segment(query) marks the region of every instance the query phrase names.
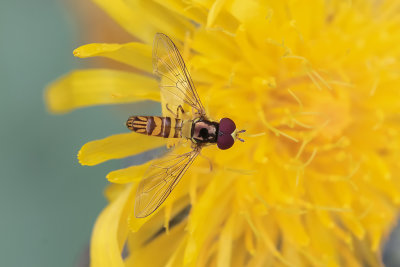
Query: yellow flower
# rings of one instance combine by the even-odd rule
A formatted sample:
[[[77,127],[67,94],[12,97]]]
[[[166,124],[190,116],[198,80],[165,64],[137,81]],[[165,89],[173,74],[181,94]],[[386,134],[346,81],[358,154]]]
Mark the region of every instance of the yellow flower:
[[[208,161],[199,157],[160,209],[145,219],[134,218],[133,210],[137,184],[149,164],[134,166],[108,173],[107,178],[113,184],[105,190],[110,203],[100,215],[94,228],[91,245],[91,266],[289,266],[376,266],[381,264],[380,255],[382,244],[396,221],[400,199],[399,157],[400,153],[400,82],[399,78],[400,5],[399,1],[327,1],[323,0],[251,1],[244,0],[184,1],[94,0],[127,31],[142,41],[123,44],[88,44],[75,50],[73,55],[83,58],[96,56],[110,58],[140,70],[135,72],[105,69],[77,70],[54,82],[47,91],[49,110],[58,113],[92,105],[120,103],[160,99],[158,85],[151,75],[151,46],[155,32],[164,32],[179,45],[208,115],[216,120],[226,116],[232,118],[240,129],[247,129],[246,143],[235,144],[229,151],[220,151],[215,147],[204,148],[202,153],[213,162],[213,171],[209,170]],[[79,153],[78,158],[82,165],[92,165],[137,154],[163,145],[165,140],[131,133],[124,133],[87,143]]]

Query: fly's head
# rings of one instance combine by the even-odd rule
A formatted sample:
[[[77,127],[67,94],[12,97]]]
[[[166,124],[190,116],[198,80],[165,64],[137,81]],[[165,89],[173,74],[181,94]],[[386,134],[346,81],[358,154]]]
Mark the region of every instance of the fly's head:
[[[228,118],[222,118],[219,123],[219,127],[217,139],[217,145],[219,149],[224,150],[228,149],[228,148],[232,147],[236,139],[242,141],[240,142],[244,142],[244,140],[240,138],[239,139],[239,134],[245,132],[245,130],[237,131],[235,123],[230,119]]]

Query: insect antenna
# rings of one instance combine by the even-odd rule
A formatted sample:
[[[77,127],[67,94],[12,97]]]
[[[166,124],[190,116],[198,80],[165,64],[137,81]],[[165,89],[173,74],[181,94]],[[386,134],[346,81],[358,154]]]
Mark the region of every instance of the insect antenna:
[[[243,130],[238,131],[236,134],[236,139],[241,140],[239,141],[243,142],[245,141],[241,138],[239,138],[238,134],[241,133],[243,133],[247,131],[243,129]]]

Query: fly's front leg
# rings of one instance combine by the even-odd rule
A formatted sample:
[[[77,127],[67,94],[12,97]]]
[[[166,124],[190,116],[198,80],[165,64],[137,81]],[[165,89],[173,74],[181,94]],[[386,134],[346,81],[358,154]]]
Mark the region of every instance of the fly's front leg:
[[[192,107],[192,114],[196,117],[205,117],[205,114],[200,111],[199,109],[195,108]]]

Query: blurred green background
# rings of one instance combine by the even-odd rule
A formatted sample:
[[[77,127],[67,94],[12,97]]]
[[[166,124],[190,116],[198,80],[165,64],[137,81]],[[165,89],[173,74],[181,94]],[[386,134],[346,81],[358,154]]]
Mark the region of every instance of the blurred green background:
[[[76,18],[78,11],[74,10],[62,0],[20,0],[8,1],[0,0],[0,7],[0,146],[0,168],[1,174],[0,197],[0,266],[85,266],[91,230],[97,216],[106,204],[103,194],[103,190],[107,183],[105,177],[106,173],[121,166],[121,162],[113,161],[94,167],[81,167],[75,157],[79,149],[85,142],[125,131],[124,122],[128,115],[148,109],[157,109],[156,105],[147,103],[134,106],[114,107],[96,107],[78,110],[61,116],[48,114],[43,99],[44,88],[50,82],[71,70],[85,67],[85,60],[75,59],[72,55],[73,49],[86,42],[80,39],[81,34],[79,22]],[[387,266],[400,266],[400,260],[397,251],[400,246],[398,232],[389,243],[384,254]],[[94,43],[103,40],[89,40]]]
[[[72,54],[72,50],[83,43],[78,38],[78,27],[74,12],[61,0],[13,0],[8,1],[0,0],[0,7],[0,138],[0,166],[1,174],[0,197],[0,266],[75,266],[80,265],[90,240],[91,230],[97,216],[106,204],[103,193],[106,182],[105,176],[107,172],[120,166],[119,162],[111,162],[95,167],[83,167],[79,165],[76,155],[81,146],[88,141],[125,131],[124,121],[128,115],[124,115],[113,107],[97,107],[78,110],[62,116],[48,114],[43,99],[44,88],[50,82],[73,69],[86,67],[84,60],[75,59]]]

